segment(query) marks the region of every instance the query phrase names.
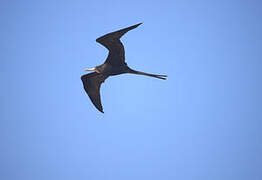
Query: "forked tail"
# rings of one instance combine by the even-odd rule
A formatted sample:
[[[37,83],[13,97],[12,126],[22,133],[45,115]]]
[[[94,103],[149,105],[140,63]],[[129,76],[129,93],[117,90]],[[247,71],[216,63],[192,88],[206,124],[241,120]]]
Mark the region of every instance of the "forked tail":
[[[129,73],[135,74],[148,76],[160,79],[166,80],[167,76],[168,75],[164,75],[152,74],[143,72],[137,71],[130,69],[130,72]]]

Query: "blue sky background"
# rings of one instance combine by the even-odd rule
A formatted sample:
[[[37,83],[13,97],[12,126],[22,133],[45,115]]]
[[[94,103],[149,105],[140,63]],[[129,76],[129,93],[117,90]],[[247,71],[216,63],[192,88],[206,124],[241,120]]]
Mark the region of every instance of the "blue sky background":
[[[0,155],[0,180],[7,180],[122,180],[145,179],[160,180],[197,180],[262,180],[262,130],[262,85],[262,3],[258,0],[230,0],[210,1],[206,0],[140,1],[103,1],[71,0],[65,1],[1,0],[0,5],[0,50],[0,78],[1,82],[0,97],[0,136],[1,140]],[[122,39],[126,49],[126,60],[131,68],[151,73],[168,74],[168,81],[146,77],[126,74],[109,78],[102,86],[101,92],[105,115],[96,110],[82,88],[81,77],[84,68],[90,68],[103,63],[107,55],[107,50],[95,41],[96,38],[109,32],[135,24],[140,22],[144,24],[126,34]]]

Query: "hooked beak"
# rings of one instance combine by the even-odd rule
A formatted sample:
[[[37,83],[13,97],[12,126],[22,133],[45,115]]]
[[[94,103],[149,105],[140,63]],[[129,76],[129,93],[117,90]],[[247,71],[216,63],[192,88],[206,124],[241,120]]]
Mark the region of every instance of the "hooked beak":
[[[95,71],[95,68],[90,68],[92,69],[84,69],[84,71]]]

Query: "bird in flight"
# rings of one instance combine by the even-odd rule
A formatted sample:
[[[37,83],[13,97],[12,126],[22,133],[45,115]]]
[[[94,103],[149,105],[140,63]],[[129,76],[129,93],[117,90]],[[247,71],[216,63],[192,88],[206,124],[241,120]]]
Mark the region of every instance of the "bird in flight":
[[[143,23],[140,23],[135,25],[113,32],[107,34],[103,36],[96,39],[96,42],[100,43],[110,51],[106,60],[103,64],[90,69],[85,69],[85,71],[93,71],[92,73],[86,74],[80,77],[83,83],[83,86],[90,99],[94,105],[100,112],[104,113],[103,110],[102,103],[101,105],[100,88],[101,84],[105,81],[105,79],[111,76],[127,73],[142,75],[144,75],[165,80],[167,76],[165,75],[152,74],[138,71],[132,69],[128,67],[127,63],[125,61],[125,52],[124,47],[120,40],[121,37],[127,32],[137,27]]]

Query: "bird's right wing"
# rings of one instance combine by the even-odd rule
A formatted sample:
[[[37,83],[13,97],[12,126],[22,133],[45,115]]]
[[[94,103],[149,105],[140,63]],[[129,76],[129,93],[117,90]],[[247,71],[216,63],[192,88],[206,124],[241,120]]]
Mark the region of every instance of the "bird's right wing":
[[[102,74],[95,72],[87,74],[86,74],[82,76],[81,75],[81,79],[83,83],[84,88],[90,99],[94,105],[99,111],[103,113],[103,108],[101,102],[100,91],[100,87],[101,85],[108,76],[106,76]]]
[[[117,66],[125,64],[125,54],[124,47],[120,40],[121,37],[127,32],[137,27],[143,23],[139,23],[139,24],[134,25],[117,31],[109,33],[96,39],[96,43],[97,42],[101,44],[109,50],[109,54],[107,58],[106,63],[109,63],[114,66]]]

